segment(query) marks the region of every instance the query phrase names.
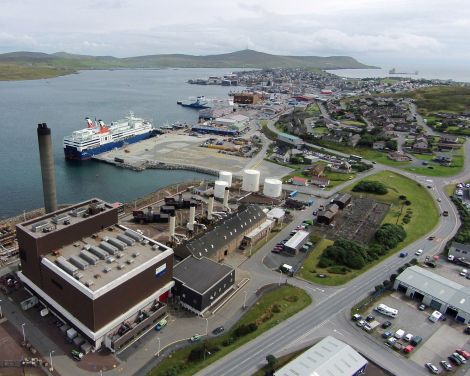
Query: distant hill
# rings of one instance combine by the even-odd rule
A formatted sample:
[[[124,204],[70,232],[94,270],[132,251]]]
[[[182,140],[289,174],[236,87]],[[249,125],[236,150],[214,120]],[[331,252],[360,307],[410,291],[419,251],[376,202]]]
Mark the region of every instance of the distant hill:
[[[9,67],[6,71],[10,72],[16,68],[26,74],[23,79],[30,79],[26,77],[28,72],[39,68],[51,72],[57,70],[59,76],[66,72],[91,69],[147,68],[166,68],[170,67],[181,68],[232,68],[236,67],[245,68],[292,68],[341,69],[376,68],[361,63],[349,56],[331,56],[327,57],[309,56],[283,56],[264,53],[248,49],[224,54],[199,56],[180,54],[168,54],[152,55],[123,58],[118,58],[110,56],[95,56],[71,54],[64,52],[50,54],[24,51],[0,54],[0,67]],[[18,79],[16,74],[14,78],[5,77],[0,68],[0,80]],[[37,74],[33,74],[31,80],[38,78]]]

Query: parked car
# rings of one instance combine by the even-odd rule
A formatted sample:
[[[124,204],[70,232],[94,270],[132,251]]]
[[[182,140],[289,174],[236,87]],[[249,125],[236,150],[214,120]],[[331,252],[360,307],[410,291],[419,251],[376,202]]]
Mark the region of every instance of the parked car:
[[[408,353],[407,354],[412,352],[414,350],[414,346],[410,345],[406,345],[408,346],[405,346],[404,350],[403,348],[404,353]]]
[[[466,364],[467,362],[465,358],[463,356],[456,352],[455,351],[452,355],[460,360],[461,364]]]
[[[193,342],[197,342],[200,341],[203,336],[198,334],[196,334],[192,336],[189,340],[189,341],[195,343]]]
[[[408,256],[408,252],[400,252],[399,257],[403,258]]]
[[[82,360],[82,359],[84,355],[80,351],[76,350],[72,350],[71,353],[71,355],[74,359],[79,361]]]
[[[440,361],[440,365],[447,371],[451,371],[452,370],[452,366],[445,360],[441,360],[443,361]]]
[[[362,315],[358,314],[354,314],[352,317],[353,322],[354,321],[358,321],[362,319]]]
[[[416,347],[418,345],[422,342],[422,337],[418,336],[413,336],[412,340],[411,338],[410,344]]]
[[[387,331],[383,333],[382,336],[382,337],[386,339],[392,336],[393,334],[392,332],[388,331]]]
[[[385,342],[386,345],[392,347],[397,341],[398,340],[394,337],[389,337],[391,338],[388,338]]]
[[[382,323],[381,327],[384,329],[385,329],[391,326],[391,322],[390,321],[386,321]]]
[[[461,270],[459,274],[461,276],[466,276],[468,272],[468,270],[464,268],[464,269]]]
[[[413,336],[411,333],[407,333],[403,338],[405,341],[410,342],[412,340]]]
[[[212,332],[213,335],[217,335],[222,333],[225,330],[223,326],[222,326],[215,328]]]
[[[359,320],[356,325],[357,325],[357,326],[362,328],[366,323],[366,321],[364,320]]]
[[[457,366],[460,366],[462,363],[460,359],[460,358],[457,357],[452,354],[448,357],[448,358],[450,362]]]
[[[418,310],[423,311],[424,311],[426,307],[425,304],[421,304],[418,306]]]
[[[370,316],[367,316],[365,320],[369,323],[375,320],[375,317],[372,315],[368,315]]]
[[[462,349],[457,349],[456,351],[459,355],[463,356],[466,360],[469,359],[470,359],[470,352],[467,351]]]
[[[438,368],[431,363],[425,363],[425,365],[431,373],[436,374],[440,373],[439,372]]]

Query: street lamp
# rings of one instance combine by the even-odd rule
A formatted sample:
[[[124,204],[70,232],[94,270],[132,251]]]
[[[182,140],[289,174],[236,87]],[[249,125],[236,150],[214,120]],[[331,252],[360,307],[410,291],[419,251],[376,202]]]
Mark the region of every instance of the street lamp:
[[[161,342],[159,337],[157,337],[158,343],[158,348],[157,357],[159,357],[161,348]]]
[[[25,340],[22,342],[26,343],[25,332],[24,326],[27,324],[24,323],[22,324],[21,324],[23,336],[23,340]]]
[[[54,371],[52,358],[52,354],[56,351],[52,350],[51,349],[49,356],[50,354],[50,368],[52,372]]]
[[[282,274],[283,276],[282,270],[280,270],[280,275],[278,285],[279,287],[281,284]]]
[[[1,305],[2,300],[0,300],[0,318],[3,318],[2,306]]]
[[[244,293],[244,298],[243,309],[247,308],[246,307],[247,292],[246,290]]]
[[[205,336],[209,335],[208,334],[208,318],[204,318],[206,321],[206,325]]]

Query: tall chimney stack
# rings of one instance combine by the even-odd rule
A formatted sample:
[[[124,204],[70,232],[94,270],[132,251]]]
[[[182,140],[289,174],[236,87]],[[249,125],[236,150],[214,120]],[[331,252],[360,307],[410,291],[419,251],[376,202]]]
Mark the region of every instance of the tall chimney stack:
[[[171,241],[173,238],[174,240],[175,232],[176,222],[176,218],[174,214],[170,216],[169,223],[169,233]]]
[[[230,188],[226,187],[224,193],[223,202],[223,206],[224,208],[228,208],[229,206],[228,207],[229,201],[229,189]]]
[[[48,128],[46,123],[38,124],[37,130],[42,178],[43,187],[44,203],[46,213],[56,212],[57,208],[56,189],[54,164],[52,143],[51,136],[51,130]]]
[[[196,210],[196,206],[193,204],[190,205],[189,216],[189,220],[187,226],[188,230],[193,231],[194,231],[195,214]]]
[[[208,200],[207,217],[208,220],[212,220],[213,217],[212,212],[213,214],[214,199],[214,195],[210,195]]]

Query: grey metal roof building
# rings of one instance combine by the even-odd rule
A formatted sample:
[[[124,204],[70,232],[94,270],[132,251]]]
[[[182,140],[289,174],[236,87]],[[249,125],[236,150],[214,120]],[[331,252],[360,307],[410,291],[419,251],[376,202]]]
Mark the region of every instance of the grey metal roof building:
[[[470,245],[460,243],[453,241],[450,247],[448,254],[453,256],[456,257],[461,257],[466,259],[470,259]]]
[[[466,287],[439,275],[418,266],[413,266],[404,270],[396,279],[394,284],[394,288],[404,293],[408,296],[421,302],[442,313],[455,318],[458,322],[468,323],[470,319],[470,288]]]
[[[262,222],[266,221],[266,215],[260,207],[256,205],[249,205],[240,208],[238,211],[220,220],[213,228],[202,235],[189,241],[183,245],[175,248],[175,253],[178,257],[183,258],[192,255],[197,258],[207,257],[214,258],[221,250],[225,250],[229,248],[234,248],[233,242],[241,241],[246,234],[258,226]],[[236,247],[240,246],[237,243]]]
[[[368,363],[369,362],[350,346],[343,342],[331,336],[328,336],[287,364],[279,370],[275,372],[275,376],[355,376],[363,373]]]

